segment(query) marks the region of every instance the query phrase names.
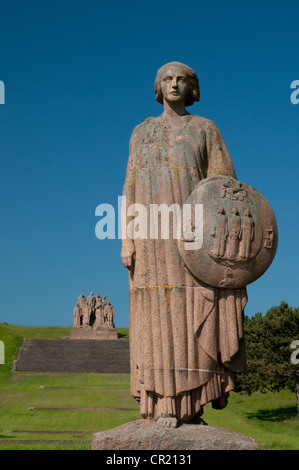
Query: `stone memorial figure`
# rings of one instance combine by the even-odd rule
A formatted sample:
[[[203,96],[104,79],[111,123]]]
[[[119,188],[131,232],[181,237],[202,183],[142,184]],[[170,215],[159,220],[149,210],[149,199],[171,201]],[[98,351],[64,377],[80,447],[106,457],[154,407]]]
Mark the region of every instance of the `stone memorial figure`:
[[[74,319],[73,327],[75,327],[75,328],[80,326],[81,315],[81,311],[80,306],[78,301],[73,311]]]
[[[78,302],[80,310],[80,325],[83,326],[87,324],[88,318],[87,302],[86,298],[84,294],[81,294],[78,299]]]
[[[105,296],[101,297],[98,293],[94,297],[94,292],[91,292],[87,298],[82,294],[80,295],[73,311],[74,321],[71,335],[71,339],[91,339],[114,340],[118,340],[118,334],[114,324],[113,318],[115,317],[115,313],[114,308],[109,300]]]
[[[97,293],[95,300],[95,307],[94,305],[95,311],[95,325],[98,326],[103,324],[103,314],[102,301],[102,297],[98,294]]]
[[[87,299],[87,303],[90,307],[94,307],[95,301],[95,297],[93,296],[94,292],[91,292]]]
[[[242,327],[242,313],[247,301],[246,288],[226,289],[210,287],[199,281],[186,269],[178,250],[177,240],[172,235],[173,219],[169,216],[169,239],[150,237],[149,228],[147,237],[125,237],[126,231],[124,227],[121,256],[123,263],[129,270],[131,385],[131,393],[139,403],[142,417],[156,420],[161,426],[175,427],[184,422],[200,422],[204,405],[210,402],[215,409],[223,409],[226,405],[229,391],[233,389],[235,372],[243,371],[246,366]],[[236,176],[231,159],[219,130],[212,121],[189,113],[186,108],[200,99],[198,77],[191,68],[181,63],[173,62],[165,65],[158,70],[155,82],[156,100],[164,106],[161,116],[148,118],[134,129],[130,140],[127,170],[123,193],[127,208],[134,204],[142,204],[146,209],[149,221],[152,204],[182,205],[200,181],[214,175]]]
[[[107,307],[107,312],[106,317],[107,319],[107,323],[109,327],[114,327],[114,324],[113,319],[115,315],[114,311],[114,307],[111,304],[109,300],[109,303]]]
[[[105,295],[104,297],[103,295],[102,303],[103,315],[103,322],[104,324],[108,324],[108,319],[107,321],[108,315],[108,308],[109,302]]]
[[[81,294],[78,298],[78,302],[81,309],[83,308],[84,305],[85,307],[87,300],[86,302],[86,298],[84,294]]]
[[[91,292],[89,296],[87,298],[87,306],[86,310],[87,314],[86,315],[87,319],[86,324],[89,327],[93,326],[95,319],[95,303],[96,299],[93,294],[95,293],[93,292]]]

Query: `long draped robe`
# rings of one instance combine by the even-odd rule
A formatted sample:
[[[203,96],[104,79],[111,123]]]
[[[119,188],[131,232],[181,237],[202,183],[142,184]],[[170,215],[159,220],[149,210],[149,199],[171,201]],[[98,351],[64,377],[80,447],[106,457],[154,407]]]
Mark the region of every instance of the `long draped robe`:
[[[123,239],[123,250],[134,245],[135,255],[134,270],[129,272],[131,385],[131,393],[141,405],[141,415],[145,418],[156,418],[163,415],[175,416],[182,421],[190,421],[195,415],[199,416],[205,404],[212,401],[218,407],[219,398],[227,396],[229,390],[233,389],[234,372],[245,370],[246,364],[242,325],[242,315],[247,299],[245,289],[232,290],[213,288],[198,282],[185,267],[178,250],[177,241],[172,235],[172,220],[169,239],[150,239],[150,227],[147,226],[147,238]],[[175,120],[163,114],[158,117],[150,117],[135,128],[131,137],[127,173],[123,191],[127,208],[133,204],[142,204],[146,209],[148,225],[150,220],[150,204],[182,205],[200,180],[218,174],[236,177],[231,159],[219,130],[213,122],[195,115],[182,116]]]

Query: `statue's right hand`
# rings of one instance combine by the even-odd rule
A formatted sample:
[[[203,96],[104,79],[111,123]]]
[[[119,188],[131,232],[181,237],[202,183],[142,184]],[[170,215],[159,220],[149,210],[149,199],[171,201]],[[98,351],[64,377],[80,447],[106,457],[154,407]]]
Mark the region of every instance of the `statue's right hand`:
[[[134,268],[135,254],[135,250],[132,246],[129,250],[128,246],[126,249],[122,250],[121,254],[121,258],[123,263],[126,268],[132,271]]]

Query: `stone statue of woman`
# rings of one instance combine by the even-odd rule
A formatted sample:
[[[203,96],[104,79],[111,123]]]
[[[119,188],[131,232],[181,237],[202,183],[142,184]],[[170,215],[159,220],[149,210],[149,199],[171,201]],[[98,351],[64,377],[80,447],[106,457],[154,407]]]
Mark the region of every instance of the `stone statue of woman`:
[[[172,235],[173,218],[169,217],[170,222],[169,239],[150,236],[150,226],[147,237],[123,238],[121,256],[123,264],[129,269],[131,393],[140,404],[142,418],[155,420],[163,426],[174,427],[187,422],[202,422],[203,406],[210,402],[215,409],[223,409],[226,405],[229,391],[233,389],[235,372],[243,371],[246,365],[242,325],[242,314],[247,300],[245,288],[236,290],[209,287],[193,277],[186,268],[178,250],[177,241]],[[123,193],[127,208],[133,204],[142,204],[146,209],[149,221],[152,204],[182,205],[200,181],[216,174],[236,177],[231,159],[219,130],[212,121],[189,113],[185,108],[199,101],[200,94],[197,74],[189,67],[176,61],[165,65],[158,70],[155,82],[156,99],[165,109],[159,117],[150,117],[135,128],[131,136],[126,178]]]

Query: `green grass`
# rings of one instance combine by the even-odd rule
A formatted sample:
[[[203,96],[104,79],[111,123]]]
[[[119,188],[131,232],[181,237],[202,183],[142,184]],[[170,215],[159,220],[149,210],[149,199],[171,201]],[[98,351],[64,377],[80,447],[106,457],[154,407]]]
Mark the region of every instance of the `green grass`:
[[[72,327],[55,327],[51,326],[47,327],[33,326],[23,326],[11,324],[4,323],[0,324],[0,338],[3,342],[2,336],[7,333],[11,335],[17,335],[23,338],[62,338],[71,336]],[[122,338],[129,338],[129,328],[117,328],[118,336]]]
[[[24,337],[57,338],[69,336],[71,329],[54,327],[24,327],[16,325],[0,324],[0,338],[5,344],[6,363],[0,366],[0,450],[40,449],[38,450],[51,449],[89,450],[92,433],[112,428],[129,421],[140,419],[138,406],[130,396],[129,385],[130,379],[129,374],[89,374],[67,373],[10,373],[11,366]],[[207,405],[203,417],[209,425],[220,427],[252,437],[259,443],[261,450],[299,450],[299,417],[296,410],[295,393],[285,390],[278,393],[256,393],[249,397],[245,394],[231,393],[228,406],[224,410],[218,411]],[[49,410],[27,409],[31,407],[59,408],[134,408],[134,411],[105,411]],[[45,431],[68,431],[71,433],[59,434],[46,433],[29,434],[22,432],[26,430]],[[123,389],[51,388],[39,388],[46,387],[118,387]],[[118,329],[119,336],[128,338],[128,329]],[[89,434],[79,434],[74,431],[89,431]],[[19,432],[3,432],[17,429]],[[29,443],[17,443],[20,439]],[[40,443],[33,443],[36,439]]]
[[[136,419],[140,418],[138,407],[129,394],[130,378],[128,374],[89,374],[67,373],[11,373],[11,367],[24,338],[61,338],[70,336],[71,327],[27,327],[9,324],[0,324],[0,339],[5,343],[5,364],[0,366],[0,449],[7,450],[36,449],[64,449],[89,450],[92,433],[111,428]],[[66,410],[49,410],[27,409],[31,407],[38,408],[115,408],[136,409],[136,411],[98,411]],[[31,431],[68,431],[66,434],[7,432],[8,430]],[[46,387],[117,387],[123,389],[50,388]],[[118,328],[118,333],[120,338],[128,338],[128,328]],[[40,442],[26,444],[16,442],[21,440]],[[77,431],[89,431],[89,434],[77,434]],[[49,443],[42,441],[55,441],[55,444]]]
[[[7,444],[1,444],[1,439],[11,439],[10,448],[20,448],[20,443],[14,447],[13,440],[26,439],[71,440],[78,439],[91,440],[92,432],[104,430],[120,425],[128,421],[139,419],[138,407],[130,396],[129,389],[129,374],[87,374],[65,373],[13,373],[11,377],[2,385],[0,393],[0,420],[1,426],[0,449],[7,448]],[[67,434],[63,435],[42,434],[4,433],[5,430],[68,431],[89,431],[88,435]],[[135,408],[137,411],[93,411],[71,410],[51,410],[27,409],[31,407],[76,408],[123,408],[128,409]],[[57,388],[38,388],[41,387],[122,387],[127,389],[99,389],[69,388],[63,389]],[[73,449],[82,448],[90,449],[90,442],[84,444],[73,444],[66,446]],[[41,448],[44,444],[36,444]],[[45,444],[47,449],[49,444]]]
[[[228,406],[223,410],[213,410],[209,404],[206,408],[203,418],[207,421],[209,425],[220,427],[252,437],[259,443],[261,450],[299,450],[299,417],[297,413],[295,393],[288,390],[284,390],[278,393],[268,392],[264,394],[257,392],[249,396],[245,394],[231,392]]]

